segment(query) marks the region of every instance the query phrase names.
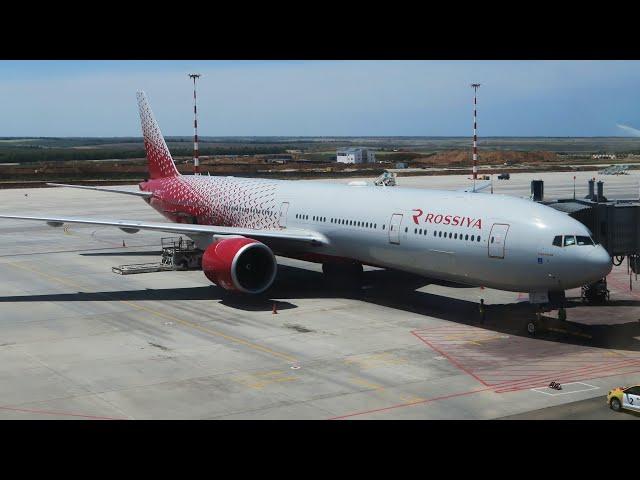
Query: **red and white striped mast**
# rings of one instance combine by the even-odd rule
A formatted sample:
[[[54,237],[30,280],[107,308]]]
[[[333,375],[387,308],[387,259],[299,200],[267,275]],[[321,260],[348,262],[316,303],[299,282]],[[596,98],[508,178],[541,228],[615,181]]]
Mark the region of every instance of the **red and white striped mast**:
[[[198,73],[193,73],[188,76],[193,79],[193,83],[194,89],[193,93],[194,107],[194,152],[193,156],[194,174],[199,176],[199,152],[198,145],[197,122],[197,113],[196,90],[196,80],[202,75]]]
[[[477,104],[477,91],[480,86],[479,82],[470,85],[474,90],[474,101],[473,136],[473,177],[474,183],[477,178],[477,173],[478,169],[477,162]]]

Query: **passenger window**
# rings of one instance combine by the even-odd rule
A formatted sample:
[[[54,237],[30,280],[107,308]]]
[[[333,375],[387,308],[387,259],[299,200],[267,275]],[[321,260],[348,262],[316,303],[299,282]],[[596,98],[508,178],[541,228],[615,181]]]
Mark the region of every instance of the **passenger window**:
[[[471,237],[471,241],[474,241],[475,236],[473,234]]]
[[[448,235],[450,239],[452,238],[452,234],[450,231]]]
[[[555,236],[553,240],[553,245],[556,246],[561,247],[562,245],[562,236],[558,235],[560,236]]]
[[[494,237],[491,237],[491,242],[493,245],[494,241]]]
[[[585,245],[593,245],[593,242],[590,237],[586,236],[577,236],[576,238],[578,246]]]
[[[454,235],[454,239],[457,239],[458,238],[458,234],[456,232]]]
[[[479,235],[477,238],[477,242],[480,242],[481,241],[481,237]]]
[[[575,245],[576,241],[574,236],[565,236],[564,239],[564,246],[568,246]]]
[[[467,233],[465,236],[465,240],[468,240],[469,235]]]
[[[438,237],[442,237],[442,231],[439,231],[438,233]]]

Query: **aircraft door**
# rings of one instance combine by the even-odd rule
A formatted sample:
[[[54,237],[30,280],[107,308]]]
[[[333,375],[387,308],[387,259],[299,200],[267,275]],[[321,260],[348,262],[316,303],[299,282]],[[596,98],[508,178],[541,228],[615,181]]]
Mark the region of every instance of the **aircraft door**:
[[[400,228],[403,216],[402,214],[393,214],[390,221],[389,228],[389,242],[392,244],[400,244]]]
[[[283,202],[280,209],[278,223],[280,228],[286,228],[286,224],[287,214],[289,206],[289,202]]]
[[[504,258],[505,252],[505,242],[509,227],[509,225],[505,224],[494,224],[492,227],[491,232],[488,239],[488,253],[489,257],[494,258]]]

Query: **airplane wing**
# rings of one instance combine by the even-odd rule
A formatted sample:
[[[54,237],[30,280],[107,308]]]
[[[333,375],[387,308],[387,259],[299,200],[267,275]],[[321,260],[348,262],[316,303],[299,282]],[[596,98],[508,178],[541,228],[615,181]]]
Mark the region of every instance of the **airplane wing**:
[[[176,223],[146,222],[119,220],[95,219],[72,217],[41,217],[6,215],[0,215],[0,218],[23,220],[43,221],[51,226],[58,227],[66,223],[117,227],[128,233],[134,233],[140,230],[148,230],[189,235],[209,235],[215,237],[221,237],[233,235],[266,240],[283,240],[320,245],[328,244],[328,240],[324,235],[310,230],[298,229],[263,230],[245,228]]]

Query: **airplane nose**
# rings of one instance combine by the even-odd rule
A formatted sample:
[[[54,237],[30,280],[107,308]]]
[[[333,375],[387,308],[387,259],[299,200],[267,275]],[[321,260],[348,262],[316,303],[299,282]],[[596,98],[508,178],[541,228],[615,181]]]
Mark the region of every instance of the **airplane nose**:
[[[595,250],[590,253],[588,257],[588,269],[591,277],[593,275],[593,281],[596,281],[605,277],[609,274],[613,267],[611,258],[606,250],[601,246],[597,246]]]

